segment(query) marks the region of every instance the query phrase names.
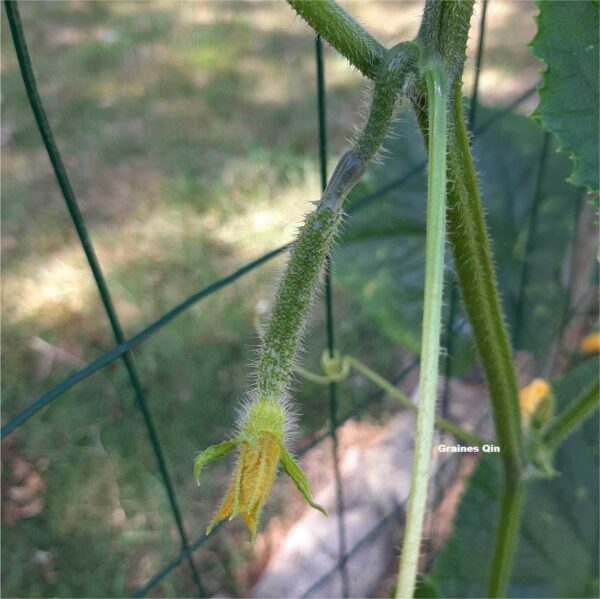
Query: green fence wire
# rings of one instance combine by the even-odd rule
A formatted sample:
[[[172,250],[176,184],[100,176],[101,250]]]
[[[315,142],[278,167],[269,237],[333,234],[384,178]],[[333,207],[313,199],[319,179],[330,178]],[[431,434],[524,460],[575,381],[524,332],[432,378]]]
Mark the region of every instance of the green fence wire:
[[[535,223],[538,211],[542,198],[543,192],[542,187],[544,179],[550,141],[550,136],[548,132],[544,133],[540,152],[533,197],[530,208],[530,212],[525,233],[525,256],[528,256],[533,248],[533,238],[535,230]],[[519,347],[521,340],[521,325],[525,301],[525,292],[529,271],[529,262],[525,259],[521,266],[520,280],[515,313],[512,342],[514,347]]]
[[[121,344],[126,340],[102,271],[77,202],[39,95],[16,1],[6,1],[5,6],[19,64],[28,99],[56,177],[93,276],[116,343]],[[152,418],[132,354],[127,350],[121,355],[134,392],[137,404],[143,416],[147,433],[155,455],[171,509],[178,531],[183,550],[188,549],[189,545],[181,513],[155,425]],[[194,562],[190,557],[188,561],[200,596],[206,594]]]
[[[346,540],[343,491],[338,457],[337,416],[337,385],[334,381],[328,385],[329,399],[329,423],[332,446],[338,528],[338,545],[342,595],[345,599],[349,595],[349,579],[345,565],[346,549]],[[319,133],[319,153],[321,184],[322,192],[327,187],[327,147],[325,78],[323,58],[323,49],[321,37],[317,34],[315,43]],[[331,358],[335,349],[332,286],[332,261],[329,254],[326,259],[325,294],[327,346]]]
[[[291,244],[283,245],[252,261],[194,294],[130,338],[125,337],[108,288],[49,124],[38,91],[16,0],[4,0],[5,7],[22,77],[33,114],[69,212],[93,276],[116,343],[114,348],[45,393],[4,425],[1,430],[1,438],[5,438],[66,391],[113,362],[121,359],[125,367],[155,455],[182,547],[179,554],[133,593],[132,597],[143,597],[173,570],[187,561],[200,598],[207,595],[192,554],[222,529],[220,524],[208,535],[202,535],[193,542],[189,542],[158,434],[150,412],[136,367],[132,350],[179,315],[202,300],[226,287],[255,269],[287,251]],[[349,596],[351,591],[346,565],[348,560],[380,533],[391,520],[401,517],[401,507],[387,515],[352,548],[347,550],[344,517],[343,487],[339,469],[337,429],[350,419],[358,415],[375,401],[386,395],[381,391],[370,394],[343,416],[339,417],[336,385],[329,385],[329,425],[327,430],[302,448],[299,457],[327,438],[331,438],[333,455],[338,521],[338,563],[334,568],[304,592],[303,598],[313,595],[336,574],[340,574],[343,597]],[[319,142],[319,160],[322,188],[327,184],[327,140],[325,79],[322,41],[317,35],[315,46],[317,86]],[[474,127],[488,0],[484,0],[475,66],[476,74],[470,106],[470,122],[476,133],[482,133],[534,94],[537,86],[533,86],[505,108],[492,116],[479,128]],[[387,193],[400,187],[422,171],[425,166],[423,162],[392,182],[354,202],[348,212],[356,212]],[[328,259],[325,283],[325,298],[327,346],[331,353],[334,349],[334,325],[331,260]],[[451,348],[457,299],[454,284],[451,295],[446,344]],[[415,359],[392,382],[398,385],[419,363]],[[536,187],[529,227],[533,228],[539,192]],[[451,374],[451,358],[446,360],[446,381]],[[527,276],[526,253],[523,267],[522,288]],[[449,399],[446,385],[446,406]],[[543,159],[538,170],[543,170]]]

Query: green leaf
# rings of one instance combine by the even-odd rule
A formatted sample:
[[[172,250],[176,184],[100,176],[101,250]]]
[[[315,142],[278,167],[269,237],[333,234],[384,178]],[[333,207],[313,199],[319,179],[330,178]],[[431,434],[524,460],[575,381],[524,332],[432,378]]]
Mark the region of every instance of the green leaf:
[[[500,293],[509,325],[514,329],[517,313],[521,313],[517,348],[532,352],[539,358],[545,357],[560,327],[567,295],[557,274],[574,231],[578,206],[582,203],[581,192],[565,181],[571,166],[567,156],[553,152],[553,139],[548,153],[535,220],[532,224],[526,280],[522,294],[523,251],[528,232],[544,133],[527,117],[517,114],[507,114],[474,138],[474,149],[488,225],[490,230]],[[381,335],[417,355],[420,348],[423,297],[426,185],[424,169],[413,175],[399,186],[390,185],[403,174],[412,172],[425,158],[424,147],[412,115],[402,112],[402,118],[395,128],[396,137],[386,142],[394,161],[370,167],[365,179],[350,196],[349,221],[342,234],[342,245],[336,249],[335,263],[336,281],[347,293],[356,308],[370,319]],[[458,376],[474,363],[474,352],[467,321],[461,306],[457,305],[453,349],[453,373]],[[358,212],[352,212],[352,204],[387,186],[389,190],[375,198]],[[479,105],[477,122],[482,125],[498,115],[498,110]]]
[[[428,576],[423,577],[418,577],[417,583],[413,597],[415,599],[437,599],[441,597],[435,585],[435,582]]]
[[[591,191],[599,191],[598,151],[599,127],[598,99],[599,95],[599,46],[598,42],[599,16],[598,3],[587,0],[579,0],[567,2],[536,0],[541,13],[537,17],[538,31],[530,46],[532,53],[547,64],[544,72],[539,105],[532,116],[542,126],[557,137],[561,151],[569,152],[573,162],[573,170],[568,180],[575,185],[587,187]]]
[[[327,516],[326,510],[321,506],[313,501],[309,484],[299,465],[295,461],[287,450],[284,445],[281,445],[281,463],[284,471],[292,480],[298,489],[310,506],[318,510]]]
[[[537,480],[529,483],[527,497],[512,576],[508,592],[509,597],[545,598],[598,597],[597,561],[598,551],[598,419],[591,418],[558,451],[554,465],[559,475],[551,480]],[[486,597],[486,583],[493,551],[500,487],[500,462],[497,456],[487,455],[482,458],[475,473],[470,479],[454,522],[454,533],[437,560],[431,576],[444,598]],[[597,375],[597,362],[590,360],[552,385],[561,410]]]
[[[201,472],[205,465],[219,458],[227,455],[230,453],[239,445],[240,441],[236,439],[228,441],[215,445],[214,444],[198,454],[194,461],[194,476],[197,484],[199,485]]]

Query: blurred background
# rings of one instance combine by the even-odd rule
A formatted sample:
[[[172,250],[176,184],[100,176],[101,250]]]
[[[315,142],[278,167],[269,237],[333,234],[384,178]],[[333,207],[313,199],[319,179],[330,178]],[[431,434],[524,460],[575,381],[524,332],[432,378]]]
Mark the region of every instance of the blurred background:
[[[19,4],[41,96],[128,338],[201,289],[290,239],[320,192],[314,34],[283,2],[219,2],[30,1]],[[3,487],[2,583],[4,596],[124,596],[135,590],[180,552],[179,541],[146,432],[122,362],[118,360],[69,390],[2,443]],[[113,348],[114,342],[93,281],[58,188],[28,105],[4,11],[2,15],[2,419],[3,425],[51,387]],[[590,266],[595,240],[576,251],[571,240],[586,209],[582,192],[564,182],[571,165],[549,142],[541,184],[538,177],[545,134],[525,116],[537,105],[534,93],[477,138],[476,151],[504,300],[516,347],[527,355],[530,375],[552,375],[590,326]],[[191,465],[196,452],[223,439],[230,432],[239,400],[249,384],[256,339],[254,323],[268,305],[284,259],[280,256],[186,311],[139,346],[134,353],[191,540],[201,536],[223,492],[228,470],[226,462],[209,467],[200,490],[194,484]],[[422,293],[425,178],[422,172],[371,202],[348,220],[333,260],[336,345],[391,379],[418,355]],[[488,10],[476,129],[537,83],[540,65],[526,48],[535,33],[535,3],[491,0]],[[282,480],[263,518],[271,526],[269,540],[253,549],[240,522],[230,523],[194,555],[208,592],[245,596],[280,538],[303,509],[290,485]],[[329,168],[334,165],[364,114],[368,85],[333,50],[325,50]],[[406,174],[426,157],[409,110],[401,110],[385,160],[371,168],[348,205]],[[413,36],[418,26],[422,2],[341,2],[387,47]],[[301,414],[298,449],[327,429],[327,388],[299,380],[295,393]],[[459,309],[455,324],[453,376],[472,372],[474,357],[465,320]],[[324,308],[318,301],[302,365],[316,372],[325,343]],[[152,596],[193,596],[196,591],[187,566],[181,566],[152,590]],[[374,390],[362,377],[353,376],[339,387],[339,412],[345,414]],[[377,430],[398,407],[387,398],[360,415],[360,422]],[[473,18],[464,94],[470,95],[481,6]],[[324,486],[334,475],[326,458],[324,467],[311,475]],[[530,226],[534,197],[539,198],[534,228]],[[578,317],[576,330],[565,329],[573,313]]]

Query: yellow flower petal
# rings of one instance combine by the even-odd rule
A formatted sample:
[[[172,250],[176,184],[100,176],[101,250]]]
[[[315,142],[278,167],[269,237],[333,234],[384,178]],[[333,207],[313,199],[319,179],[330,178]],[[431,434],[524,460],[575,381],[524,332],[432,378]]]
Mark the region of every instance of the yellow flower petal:
[[[227,454],[237,447],[239,452],[234,472],[220,507],[208,526],[207,534],[220,522],[241,515],[250,530],[254,541],[264,505],[272,489],[280,460],[285,473],[289,475],[310,505],[326,514],[324,509],[313,502],[308,481],[285,447],[286,411],[279,403],[267,400],[258,400],[249,407],[239,435],[231,441],[212,446],[199,454],[195,462],[195,473],[198,480],[204,465]]]
[[[209,534],[216,524],[232,515],[234,501],[235,489],[233,486],[230,486],[227,491],[222,503],[217,513],[213,518],[209,524],[206,533]]]
[[[600,353],[600,332],[596,332],[586,336],[581,340],[580,345],[580,351],[587,353]]]
[[[241,444],[241,449],[235,471],[224,499],[217,513],[209,525],[208,532],[220,521],[227,518],[231,519],[239,515],[243,517],[254,539],[263,507],[270,493],[277,473],[277,469],[280,456],[280,445],[278,439],[270,432],[260,432],[257,436],[256,448],[245,442]]]
[[[551,392],[551,386],[543,379],[535,379],[520,391],[520,409],[522,417],[525,423],[528,423],[540,404]]]

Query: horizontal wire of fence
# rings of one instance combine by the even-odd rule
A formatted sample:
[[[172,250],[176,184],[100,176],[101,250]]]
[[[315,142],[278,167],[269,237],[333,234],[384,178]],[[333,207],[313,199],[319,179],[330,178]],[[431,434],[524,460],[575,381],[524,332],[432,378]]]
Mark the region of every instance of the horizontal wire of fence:
[[[202,300],[233,283],[250,272],[284,253],[290,248],[292,244],[284,244],[247,263],[235,271],[198,291],[160,317],[155,321],[118,345],[82,369],[77,371],[49,390],[16,415],[3,426],[0,432],[0,438],[4,438],[52,401],[79,382],[87,378],[122,356],[126,352],[136,347],[172,320]],[[397,179],[355,201],[347,211],[349,215],[361,210],[369,203],[401,186],[424,169],[426,163],[422,162]],[[505,116],[511,113],[534,94],[538,88],[537,84],[528,89],[474,131],[475,135],[481,135]]]

